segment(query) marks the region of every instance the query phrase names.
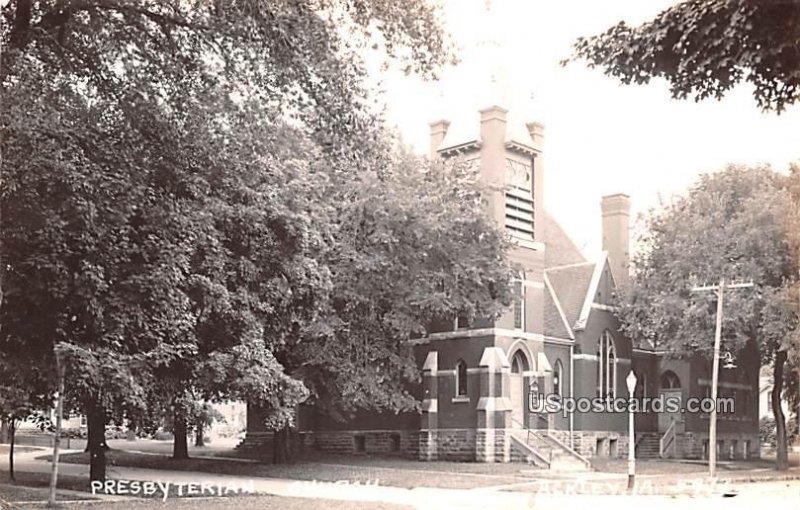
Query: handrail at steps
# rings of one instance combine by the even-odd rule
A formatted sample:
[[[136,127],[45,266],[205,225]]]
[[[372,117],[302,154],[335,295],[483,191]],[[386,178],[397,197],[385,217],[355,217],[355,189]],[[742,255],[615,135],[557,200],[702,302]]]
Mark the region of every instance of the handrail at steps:
[[[591,462],[585,457],[581,455],[576,451],[568,446],[552,435],[547,431],[541,431],[546,437],[554,442],[567,452],[572,456],[583,463],[589,468],[591,469]]]
[[[525,427],[524,423],[510,415],[510,419],[513,425],[515,423],[521,426],[518,429],[526,431],[527,435],[526,436],[526,444],[530,444],[531,434],[532,434],[531,429]]]
[[[663,435],[659,440],[659,457],[664,458],[667,453],[669,449],[674,449],[675,445],[675,436],[676,420],[673,419],[667,429]]]
[[[542,464],[545,469],[550,469],[551,461],[547,459],[541,454],[528,444],[524,442],[520,439],[512,434],[510,439],[517,442]],[[534,464],[538,464],[535,461]]]

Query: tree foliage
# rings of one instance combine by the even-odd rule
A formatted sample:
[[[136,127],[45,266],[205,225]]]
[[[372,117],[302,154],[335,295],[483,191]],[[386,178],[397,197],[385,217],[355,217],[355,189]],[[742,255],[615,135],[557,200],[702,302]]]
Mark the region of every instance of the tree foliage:
[[[52,392],[55,346],[60,345],[67,361],[67,394],[70,406],[89,413],[98,459],[105,419],[141,421],[170,408],[186,417],[186,396],[204,400],[247,399],[269,410],[266,426],[282,431],[292,422],[294,407],[311,395],[333,413],[365,407],[407,410],[417,405],[405,386],[417,376],[407,343],[433,316],[492,316],[508,299],[504,236],[483,218],[474,177],[459,168],[430,167],[397,151],[363,82],[365,68],[360,54],[371,46],[411,72],[429,75],[451,57],[434,9],[421,0],[400,4],[359,0],[210,1],[12,0],[3,10],[2,101],[7,107],[1,126],[5,174],[0,194],[3,259],[0,351],[18,366],[37,367]],[[100,462],[91,477],[104,477]]]
[[[418,369],[408,341],[423,334],[432,321],[462,316],[469,319],[495,317],[510,302],[509,283],[512,272],[505,257],[507,245],[505,234],[486,217],[476,173],[463,165],[430,164],[402,153],[338,193],[347,192],[351,200],[330,202],[331,211],[338,219],[335,240],[321,257],[331,272],[332,294],[318,320],[295,343],[289,342],[276,354],[281,363],[309,386],[317,406],[336,417],[355,409],[377,409],[397,412],[417,409],[417,399],[408,391],[409,383],[418,381]]]
[[[793,0],[688,0],[669,8],[650,21],[635,28],[621,22],[599,35],[578,39],[574,46],[574,59],[585,59],[590,65],[604,68],[606,74],[616,77],[626,84],[643,84],[655,77],[665,78],[669,82],[672,97],[683,99],[692,96],[698,101],[711,97],[719,99],[739,82],[745,81],[754,87],[753,95],[759,108],[781,112],[800,98],[800,52],[797,42],[800,37],[800,3]]]
[[[770,360],[775,351],[782,348],[788,331],[792,331],[791,310],[788,290],[797,277],[797,259],[788,238],[796,225],[796,207],[786,188],[786,178],[767,168],[745,168],[732,166],[721,172],[703,175],[687,195],[676,199],[660,211],[653,211],[648,218],[640,255],[634,260],[635,274],[634,285],[624,304],[625,328],[631,337],[679,352],[699,351],[708,355],[710,347],[706,343],[694,344],[699,337],[713,337],[715,308],[713,295],[690,293],[692,285],[717,282],[723,276],[729,281],[752,281],[757,285],[753,292],[728,293],[725,297],[726,303],[723,344],[735,352],[749,338],[759,338],[763,360]]]
[[[737,354],[750,342],[757,346],[763,364],[771,365],[776,375],[778,398],[784,385],[783,369],[788,353],[797,350],[800,330],[800,304],[795,293],[799,269],[797,250],[792,240],[799,225],[798,205],[791,193],[792,179],[767,168],[746,168],[732,166],[718,173],[703,175],[689,193],[649,216],[641,254],[634,260],[635,274],[631,290],[621,298],[620,315],[623,330],[637,342],[651,344],[676,356],[701,355],[712,358],[713,341],[715,328],[716,298],[715,293],[692,293],[691,287],[705,283],[716,284],[722,277],[729,281],[753,281],[754,289],[725,292],[722,349]]]

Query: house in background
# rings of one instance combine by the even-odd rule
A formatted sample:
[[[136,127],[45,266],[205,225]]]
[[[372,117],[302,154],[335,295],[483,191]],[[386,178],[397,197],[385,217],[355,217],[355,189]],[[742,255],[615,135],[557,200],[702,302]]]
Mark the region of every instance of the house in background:
[[[768,419],[774,420],[774,416],[771,395],[774,383],[770,367],[763,367],[760,374],[759,395],[759,418],[761,422]],[[792,441],[792,432],[800,430],[800,407],[793,410],[788,400],[784,394],[781,400],[781,408],[786,421],[790,444]],[[800,434],[795,433],[792,448],[795,452],[800,452]],[[762,444],[762,447],[769,449],[775,447],[770,444]]]
[[[771,394],[774,383],[770,368],[768,367],[763,367],[760,374],[759,383],[759,407],[758,412],[759,419],[770,418],[774,418],[773,407],[771,398]],[[792,414],[788,400],[784,396],[781,400],[781,408],[785,417],[789,418]]]

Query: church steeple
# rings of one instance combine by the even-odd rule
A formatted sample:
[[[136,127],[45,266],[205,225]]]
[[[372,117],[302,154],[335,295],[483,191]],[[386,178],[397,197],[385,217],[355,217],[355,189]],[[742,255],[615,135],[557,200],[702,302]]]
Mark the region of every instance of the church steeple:
[[[508,77],[504,58],[505,42],[503,24],[497,8],[491,0],[485,0],[485,7],[483,33],[478,44],[480,54],[483,79],[484,79],[482,95],[479,99],[481,108],[495,106],[508,107]]]
[[[487,216],[508,233],[514,245],[509,256],[520,271],[521,285],[524,290],[524,319],[520,325],[517,316],[504,316],[496,322],[498,327],[530,333],[541,334],[543,330],[544,285],[543,280],[545,243],[543,197],[543,126],[535,122],[524,123],[523,118],[531,111],[531,100],[512,101],[506,62],[505,28],[497,0],[484,0],[478,41],[467,53],[464,62],[454,73],[460,75],[455,87],[443,87],[450,99],[458,98],[461,104],[449,103],[455,110],[447,112],[436,111],[437,118],[430,125],[431,158],[457,158],[475,168],[484,187],[484,200]]]
[[[513,111],[509,93],[503,13],[497,0],[483,0],[480,31],[475,45],[461,70],[465,79],[474,85],[472,98],[464,98],[464,78],[459,83],[459,89],[451,91],[465,99],[451,117],[443,115],[431,122],[430,154],[432,158],[457,156],[465,159],[479,168],[481,180],[493,190],[487,197],[488,214],[500,225],[504,226],[519,245],[528,249],[539,250],[543,239],[543,162],[542,157],[543,126],[538,123],[524,123],[522,117],[529,114],[531,97],[512,105],[519,111]]]

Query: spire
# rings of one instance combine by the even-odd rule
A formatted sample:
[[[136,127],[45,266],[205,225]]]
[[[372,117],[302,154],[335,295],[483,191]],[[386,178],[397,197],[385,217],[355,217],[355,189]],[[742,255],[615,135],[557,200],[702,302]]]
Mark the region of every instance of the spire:
[[[507,71],[504,59],[505,42],[503,25],[497,9],[492,0],[485,0],[485,11],[483,35],[478,45],[481,51],[484,71],[486,77],[485,90],[479,100],[483,103],[482,107],[497,105],[498,106],[507,106]]]

